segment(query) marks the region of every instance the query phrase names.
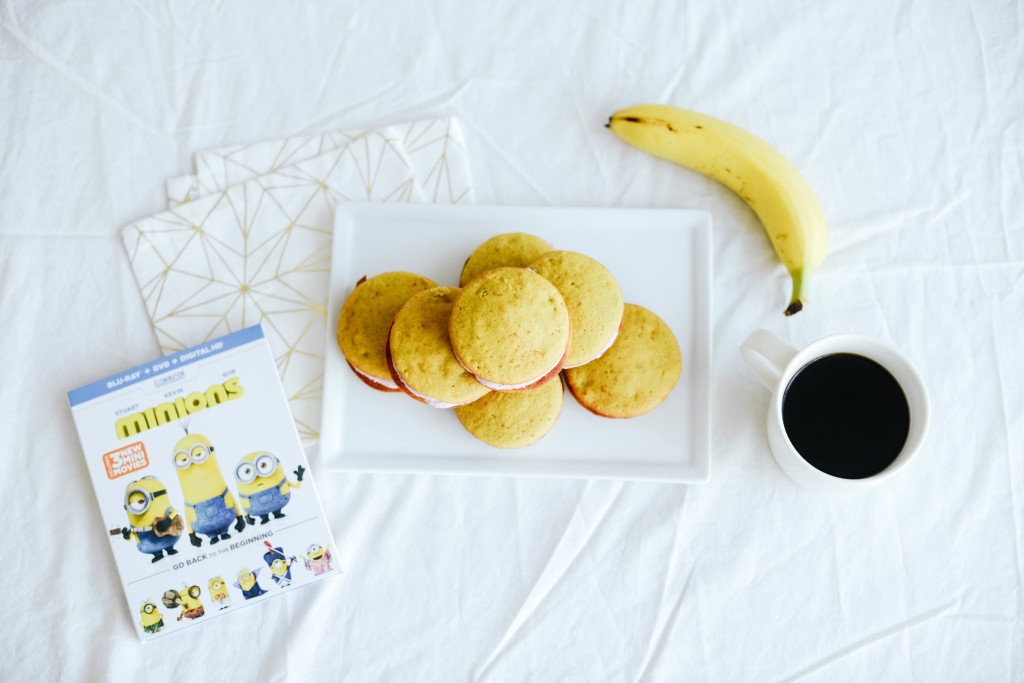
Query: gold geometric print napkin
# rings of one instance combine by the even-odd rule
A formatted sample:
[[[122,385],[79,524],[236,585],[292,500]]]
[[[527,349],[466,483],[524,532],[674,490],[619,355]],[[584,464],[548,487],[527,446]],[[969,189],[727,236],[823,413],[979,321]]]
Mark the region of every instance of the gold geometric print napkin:
[[[360,131],[334,132],[300,136],[202,151],[195,154],[196,174],[168,179],[166,186],[169,208],[227,188],[254,177],[267,174],[333,149],[356,144],[368,134],[381,136],[404,148],[427,202],[449,204],[474,202],[468,159],[460,124],[456,117],[450,116],[391,125]]]
[[[330,151],[196,199],[126,227],[121,234],[162,350],[167,354],[262,321],[274,354],[297,428],[304,442],[318,439],[334,207],[345,201],[421,202],[423,197],[409,158],[389,136],[371,130]]]

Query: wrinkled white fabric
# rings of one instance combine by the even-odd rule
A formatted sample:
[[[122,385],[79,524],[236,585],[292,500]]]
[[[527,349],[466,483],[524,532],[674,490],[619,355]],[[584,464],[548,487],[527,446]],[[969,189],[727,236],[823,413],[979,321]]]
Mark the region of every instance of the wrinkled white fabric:
[[[495,3],[45,2],[10,0],[0,6],[0,431],[8,451],[0,481],[6,587],[0,680],[306,680],[313,677],[355,680],[1019,680],[1024,678],[1023,514],[1024,502],[1024,70],[1024,13],[1014,1],[770,3]],[[162,209],[166,179],[192,172],[191,155],[202,149],[455,112],[463,121],[478,203],[700,208],[714,218],[713,478],[703,485],[338,474],[317,470],[344,577],[144,647],[135,640],[63,392],[157,355],[158,348],[118,233],[123,226]],[[790,484],[768,454],[764,424],[768,395],[744,369],[735,349],[758,326],[801,344],[837,331],[874,335],[894,344],[916,362],[931,390],[934,422],[926,448],[914,466],[883,487],[853,495],[819,494]],[[831,248],[804,313],[784,319],[788,282],[753,215],[734,195],[707,179],[630,149],[601,126],[613,110],[644,101],[673,103],[727,118],[776,144],[803,170],[820,197],[831,227]]]

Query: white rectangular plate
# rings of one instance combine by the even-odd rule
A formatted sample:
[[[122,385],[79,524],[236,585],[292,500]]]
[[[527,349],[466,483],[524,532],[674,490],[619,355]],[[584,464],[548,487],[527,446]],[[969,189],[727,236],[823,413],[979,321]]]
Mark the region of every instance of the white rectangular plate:
[[[324,466],[333,469],[388,472],[631,479],[697,483],[708,480],[710,469],[711,266],[711,216],[699,211],[483,206],[448,206],[351,203],[338,206],[335,222],[320,450]],[[338,311],[360,277],[398,270],[412,271],[446,285],[457,285],[464,261],[477,246],[494,235],[516,231],[536,234],[560,249],[582,252],[603,263],[615,275],[627,302],[643,305],[663,318],[676,335],[683,355],[683,376],[667,400],[650,414],[627,420],[600,418],[581,408],[567,391],[561,418],[547,436],[527,448],[503,451],[478,441],[464,430],[453,411],[429,408],[401,394],[378,392],[364,385],[348,367],[335,339]]]

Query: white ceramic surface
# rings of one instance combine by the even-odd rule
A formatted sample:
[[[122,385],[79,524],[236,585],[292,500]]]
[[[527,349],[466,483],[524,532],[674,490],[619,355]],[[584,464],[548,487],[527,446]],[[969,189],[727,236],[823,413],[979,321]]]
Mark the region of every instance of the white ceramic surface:
[[[927,434],[930,411],[929,399],[922,379],[909,360],[890,346],[874,338],[847,334],[830,336],[819,340],[799,351],[767,330],[757,330],[740,346],[741,356],[757,377],[772,393],[767,420],[768,439],[772,454],[785,472],[798,483],[817,488],[857,488],[875,485],[890,478],[907,467],[920,450]],[[782,407],[785,390],[797,372],[813,360],[833,353],[852,353],[866,357],[882,365],[893,375],[904,391],[910,411],[910,429],[904,448],[890,466],[876,475],[862,479],[847,479],[833,476],[815,468],[802,457],[790,441],[784,428]]]
[[[346,470],[462,474],[631,479],[697,483],[708,480],[710,469],[711,257],[710,216],[703,212],[683,210],[584,209],[495,206],[418,206],[351,204],[338,208],[335,224],[320,452],[326,467]],[[558,249],[580,251],[604,263],[617,279],[627,302],[641,304],[661,316],[677,335],[683,358],[683,375],[668,399],[650,414],[629,420],[600,419],[580,407],[567,391],[562,416],[550,433],[538,442],[521,450],[498,450],[475,439],[464,430],[453,412],[429,408],[403,395],[372,391],[355,377],[335,344],[338,309],[360,277],[393,270],[411,270],[447,285],[456,285],[465,259],[481,242],[498,233],[528,231],[549,241]]]

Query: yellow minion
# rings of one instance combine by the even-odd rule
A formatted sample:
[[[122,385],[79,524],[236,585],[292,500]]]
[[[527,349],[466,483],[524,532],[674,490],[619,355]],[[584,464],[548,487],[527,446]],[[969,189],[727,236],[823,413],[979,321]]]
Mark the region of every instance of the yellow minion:
[[[331,563],[333,558],[328,546],[327,548],[315,543],[308,547],[307,554],[302,555],[306,569],[312,572],[317,576],[326,573],[332,569]]]
[[[203,543],[196,533],[207,535],[211,544],[230,537],[228,530],[234,520],[236,531],[241,532],[246,525],[241,508],[234,499],[218,467],[213,445],[205,436],[193,434],[180,439],[174,449],[173,462],[176,469],[186,505],[185,516],[192,545],[198,547]]]
[[[245,456],[235,468],[235,476],[242,505],[245,511],[246,521],[251,525],[255,524],[254,516],[260,516],[260,524],[267,524],[272,514],[275,519],[284,517],[283,508],[289,502],[291,490],[300,487],[306,469],[301,465],[294,471],[297,481],[289,482],[283,467],[277,457],[270,453],[262,451],[256,451]]]
[[[172,589],[165,592],[162,597],[163,604],[169,609],[173,609],[180,606],[182,613],[177,617],[177,621],[181,621],[182,618],[195,619],[201,617],[205,614],[205,610],[199,599],[202,590],[196,585],[191,586],[186,586],[182,592]]]
[[[148,601],[140,607],[140,612],[141,616],[140,623],[145,633],[157,633],[163,628],[164,624],[162,615],[159,611],[157,605],[151,601]]]
[[[275,547],[268,541],[264,541],[264,544],[267,549],[263,556],[264,561],[270,569],[272,579],[279,587],[284,588],[290,585],[292,581],[292,577],[290,569],[292,564],[296,563],[296,558],[287,556],[282,547]]]
[[[247,600],[263,595],[267,592],[258,583],[258,576],[261,570],[258,568],[254,570],[248,568],[244,568],[239,571],[235,586],[242,590],[243,597]]]
[[[208,584],[208,590],[212,601],[218,605],[221,610],[230,607],[230,601],[227,586],[223,579],[219,576],[211,579]]]
[[[165,551],[169,556],[177,553],[173,546],[179,539],[183,526],[167,495],[166,486],[155,477],[147,476],[129,484],[125,491],[124,506],[130,526],[111,530],[112,535],[121,534],[124,539],[136,542],[139,552],[153,554],[152,563],[163,559]]]
[[[204,612],[204,608],[199,599],[202,590],[196,584],[187,588],[181,595],[181,601],[182,613],[178,617],[179,622],[183,617],[193,619],[203,616]]]

